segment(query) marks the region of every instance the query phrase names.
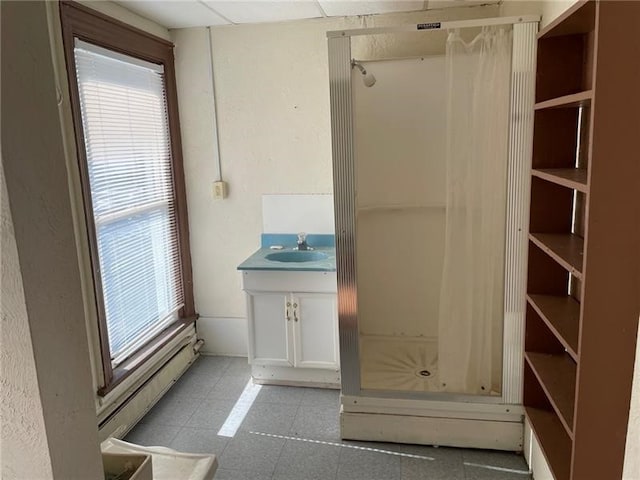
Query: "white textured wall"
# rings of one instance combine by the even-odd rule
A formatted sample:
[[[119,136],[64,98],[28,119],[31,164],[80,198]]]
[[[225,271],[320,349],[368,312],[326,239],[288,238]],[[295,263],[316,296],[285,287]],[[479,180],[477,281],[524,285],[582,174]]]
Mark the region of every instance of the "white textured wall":
[[[42,409],[38,389],[38,382],[29,328],[14,230],[8,203],[3,167],[0,163],[0,342],[0,390],[2,390],[0,412],[0,477],[6,480],[22,478],[53,478],[47,442]],[[29,459],[25,459],[25,452],[29,452]]]
[[[528,0],[502,0],[500,14],[503,16],[536,15],[542,15],[543,5],[544,1]]]
[[[32,352],[20,350],[31,358],[26,365],[2,371],[7,381],[22,389],[24,409],[3,418],[2,433],[19,431],[33,421],[35,426],[22,441],[35,446],[48,445],[50,474],[30,475],[24,472],[34,460],[41,467],[46,459],[43,453],[24,448],[13,458],[14,477],[32,480],[43,478],[92,479],[102,477],[101,460],[97,438],[97,427],[78,264],[68,187],[68,181],[49,39],[48,20],[45,2],[2,2],[2,63],[11,67],[2,71],[2,160],[15,237],[27,317],[17,316],[14,321],[28,322]],[[23,370],[35,364],[39,399],[33,396],[33,373]],[[6,281],[18,282],[15,266]],[[40,414],[44,421],[45,438],[37,418]]]
[[[197,324],[200,331],[225,336],[231,330],[244,335],[245,303],[236,266],[259,247],[261,228],[261,195],[267,193],[332,193],[332,179],[328,67],[326,31],[340,29],[416,23],[437,20],[490,17],[499,15],[499,6],[487,6],[405,14],[321,19],[272,24],[228,26],[212,28],[220,144],[223,176],[229,183],[229,197],[222,201],[213,201],[211,191],[217,174],[212,126],[213,101],[209,70],[207,29],[197,28],[173,30],[172,37],[176,45],[176,64],[189,209],[196,306],[202,317]],[[377,56],[402,56],[424,53],[425,34],[377,37],[373,42],[354,41],[354,57],[371,58]],[[245,340],[234,335],[233,344],[241,347]],[[221,351],[210,345],[204,351]],[[230,353],[244,353],[237,349]]]
[[[531,14],[542,15],[540,26],[542,29],[554,20],[577,1],[575,0],[503,0],[500,13],[504,16],[513,16]]]

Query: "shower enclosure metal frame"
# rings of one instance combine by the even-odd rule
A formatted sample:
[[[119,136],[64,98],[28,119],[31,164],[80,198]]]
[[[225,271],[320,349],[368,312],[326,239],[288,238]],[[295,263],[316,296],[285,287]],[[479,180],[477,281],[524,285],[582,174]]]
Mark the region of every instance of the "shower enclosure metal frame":
[[[441,411],[442,417],[453,416],[456,411],[477,412],[479,417],[497,420],[496,415],[511,419],[522,417],[523,364],[526,262],[528,242],[527,234],[529,219],[530,175],[533,135],[536,38],[540,16],[527,16],[427,23],[395,27],[373,28],[327,32],[328,42],[333,166],[336,233],[339,322],[343,409],[347,412],[352,407],[359,411],[382,412],[386,409],[397,410],[398,400],[409,410],[424,408]],[[360,379],[359,335],[358,322],[356,251],[355,160],[351,73],[351,36],[416,32],[424,35],[427,31],[513,24],[513,36],[508,157],[503,346],[503,370],[501,396],[489,396],[454,394],[439,392],[410,392],[362,389]]]

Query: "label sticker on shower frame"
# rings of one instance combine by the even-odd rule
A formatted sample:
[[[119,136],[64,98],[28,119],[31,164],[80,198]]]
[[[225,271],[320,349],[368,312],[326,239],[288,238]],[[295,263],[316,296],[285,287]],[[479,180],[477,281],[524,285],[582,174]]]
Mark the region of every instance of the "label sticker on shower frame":
[[[433,22],[429,23],[425,23],[417,24],[417,29],[420,30],[437,29],[441,28],[441,22]]]

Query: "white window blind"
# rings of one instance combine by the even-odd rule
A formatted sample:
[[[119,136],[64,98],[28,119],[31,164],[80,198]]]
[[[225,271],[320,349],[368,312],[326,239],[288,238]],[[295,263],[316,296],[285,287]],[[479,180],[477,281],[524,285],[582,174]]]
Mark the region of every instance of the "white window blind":
[[[172,160],[163,67],[105,49],[76,39],[75,58],[90,187],[111,360],[114,368],[176,319],[178,310],[184,305],[172,176]]]

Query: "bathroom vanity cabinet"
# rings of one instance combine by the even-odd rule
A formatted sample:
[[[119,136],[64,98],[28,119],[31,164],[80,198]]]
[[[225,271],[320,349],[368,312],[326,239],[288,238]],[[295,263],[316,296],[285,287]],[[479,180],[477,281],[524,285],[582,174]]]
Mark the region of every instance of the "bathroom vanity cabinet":
[[[252,367],[252,375],[256,383],[266,383],[296,385],[311,385],[337,388],[340,382],[336,282],[336,272],[282,271],[243,271],[243,288],[247,296],[249,361]]]

